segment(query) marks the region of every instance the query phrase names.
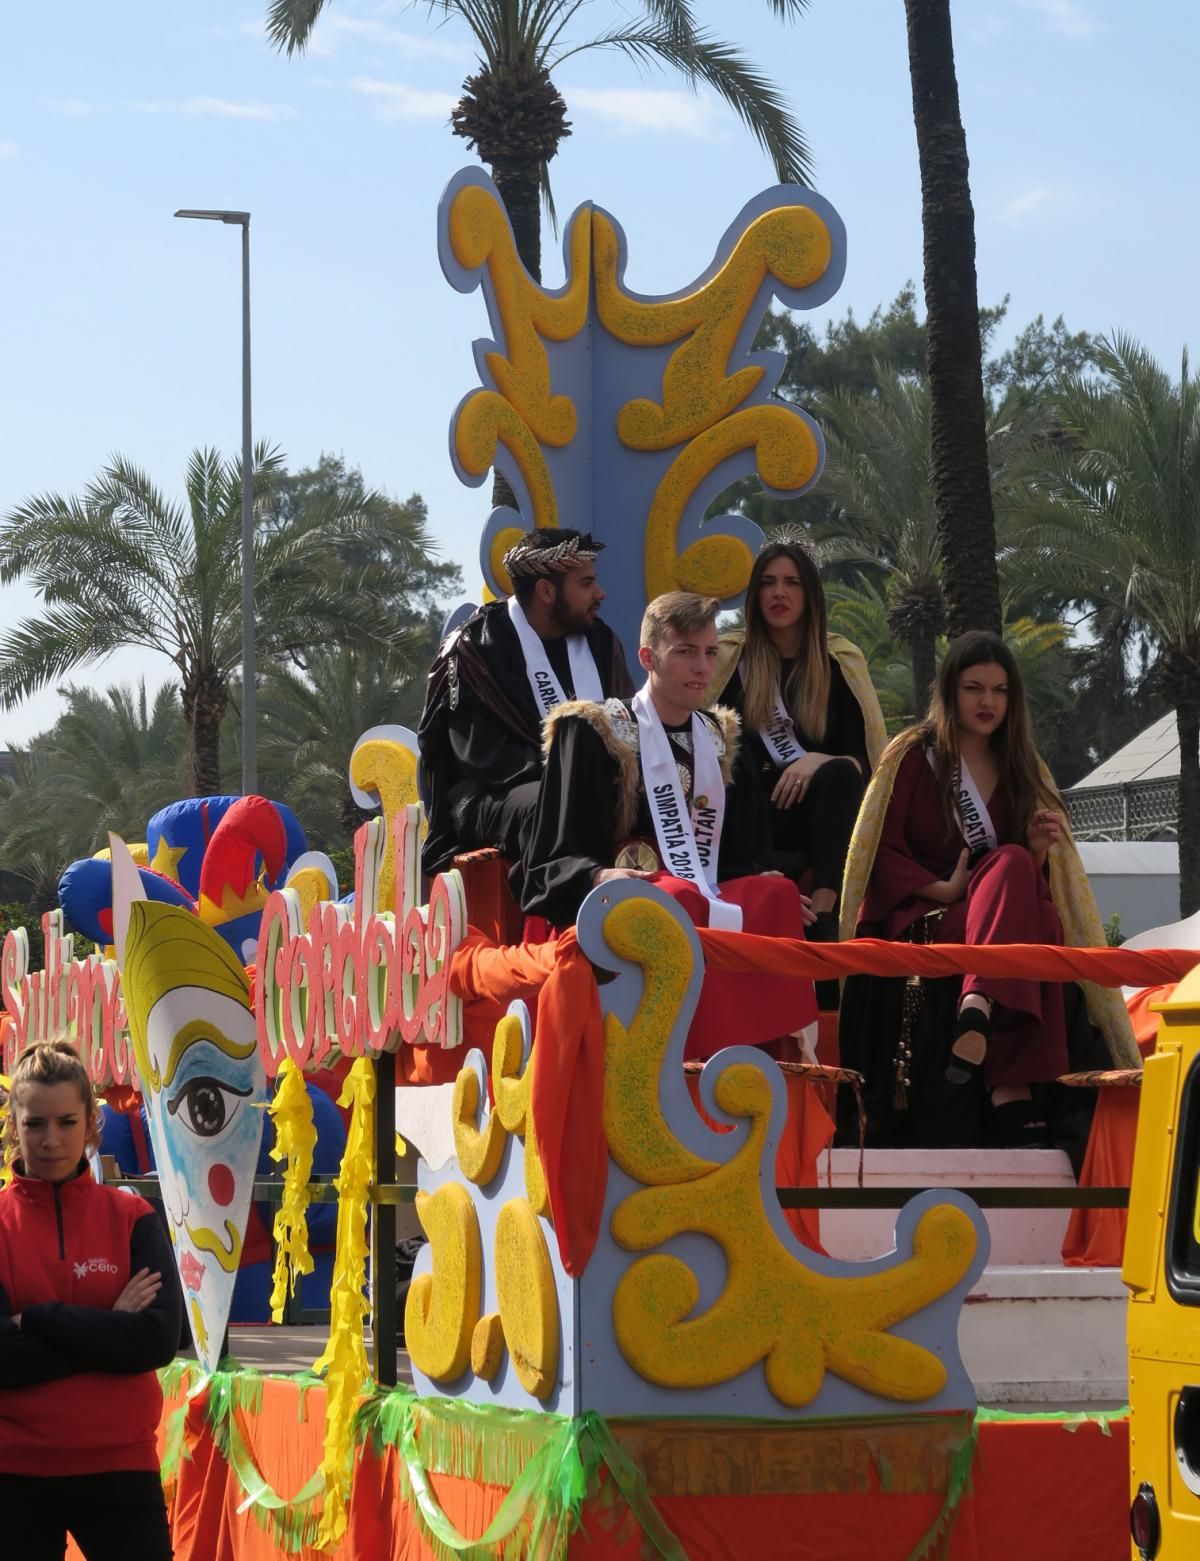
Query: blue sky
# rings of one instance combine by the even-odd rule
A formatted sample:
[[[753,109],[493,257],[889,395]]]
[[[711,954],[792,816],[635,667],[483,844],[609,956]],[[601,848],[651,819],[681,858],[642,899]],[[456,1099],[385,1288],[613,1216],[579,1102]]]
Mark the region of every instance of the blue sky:
[[[473,61],[465,29],[398,0],[332,0],[306,58],[279,57],[261,36],[265,1],[62,0],[10,9],[0,67],[0,191],[8,237],[0,267],[0,511],[39,491],[77,492],[114,451],[124,453],[177,495],[189,450],[206,443],[234,453],[241,435],[238,230],[171,220],[177,206],[248,208],[252,213],[255,434],[281,445],[294,468],[333,450],[394,495],[423,494],[443,553],[465,565],[469,583],[485,502],[456,481],[445,453],[448,418],[475,378],[469,344],[486,327],[480,295],[455,295],[437,269],[434,220],[440,189],[471,154],[446,128],[447,111]],[[1196,9],[1171,0],[1131,10],[1113,0],[954,0],[957,63],[971,165],[983,302],[1011,293],[1010,326],[1063,312],[1072,327],[1133,332],[1175,371],[1191,328],[1199,220],[1194,192]],[[868,312],[922,272],[918,185],[902,0],[816,0],[800,23],[780,25],[762,0],[698,0],[703,23],[738,41],[787,90],[817,159],[817,186],[846,219],[850,256],[843,290],[817,319]],[[606,53],[573,58],[557,77],[575,127],[552,167],[560,214],[594,198],[621,219],[629,239],[628,284],[641,291],[675,290],[703,268],[730,219],[773,175],[757,145],[718,101]],[[51,724],[60,703],[50,690],[0,718],[0,749]],[[168,662],[129,651],[76,681],[170,677]],[[617,0],[591,0],[579,14],[580,40],[620,18]],[[35,605],[21,586],[0,588],[0,618],[9,625]],[[562,261],[550,240],[545,275],[557,283]]]

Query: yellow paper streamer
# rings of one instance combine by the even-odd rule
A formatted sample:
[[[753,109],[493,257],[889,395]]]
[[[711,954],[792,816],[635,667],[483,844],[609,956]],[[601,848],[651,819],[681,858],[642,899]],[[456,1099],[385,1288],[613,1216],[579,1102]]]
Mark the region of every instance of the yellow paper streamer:
[[[311,1102],[302,1071],[288,1058],[280,1068],[278,1089],[268,1108],[275,1124],[276,1141],[269,1154],[276,1161],[286,1160],[282,1200],[274,1218],[273,1231],[276,1253],[270,1304],[273,1322],[281,1324],[287,1296],[294,1295],[298,1277],[313,1272],[314,1264],[308,1248],[307,1211],[310,1200],[310,1183],[316,1135]]]
[[[9,1111],[9,1101],[12,1087],[10,1077],[0,1074],[0,1133],[2,1135]],[[6,1146],[3,1152],[3,1164],[0,1168],[0,1187],[7,1187],[14,1178],[13,1162],[16,1154],[15,1148]]]
[[[348,1525],[347,1502],[352,1464],[352,1422],[364,1385],[370,1378],[363,1328],[370,1305],[365,1293],[368,1248],[367,1219],[368,1194],[373,1174],[374,1071],[370,1059],[358,1058],[349,1070],[338,1104],[353,1107],[345,1150],[335,1185],[338,1191],[338,1218],[330,1299],[331,1319],[329,1342],[313,1370],[326,1373],[327,1400],[323,1468],[327,1488],[317,1539],[318,1548],[330,1548],[342,1538]]]

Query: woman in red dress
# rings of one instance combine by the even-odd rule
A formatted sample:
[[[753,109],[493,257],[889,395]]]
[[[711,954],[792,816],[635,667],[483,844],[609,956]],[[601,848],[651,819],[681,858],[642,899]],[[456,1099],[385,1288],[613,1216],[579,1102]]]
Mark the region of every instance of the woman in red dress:
[[[974,631],[953,642],[940,668],[926,721],[896,737],[883,758],[859,816],[843,894],[843,933],[926,942],[1079,944],[1100,942],[1099,918],[1068,831],[1062,799],[1036,751],[1019,668],[1002,638]],[[1048,1144],[1054,1137],[1048,1085],[1083,1062],[1071,1040],[1093,1043],[1091,1027],[1059,983],[970,975],[944,983],[883,982],[857,977],[848,983],[841,1025],[842,1061],[866,1073],[872,1135],[877,1142],[971,1143],[983,1132],[995,1143]],[[1110,1001],[1097,1000],[1098,1022],[1121,1031]],[[1055,879],[1071,902],[1071,925],[1066,931]]]

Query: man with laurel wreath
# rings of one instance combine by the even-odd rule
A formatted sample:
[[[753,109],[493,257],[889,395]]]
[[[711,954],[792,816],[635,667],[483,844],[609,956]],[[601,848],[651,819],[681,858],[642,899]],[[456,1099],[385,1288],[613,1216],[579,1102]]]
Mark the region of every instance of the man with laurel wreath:
[[[566,703],[545,722],[545,770],[526,850],[510,881],[526,915],[540,915],[557,928],[570,926],[591,889],[624,877],[651,881],[671,894],[699,926],[802,938],[812,911],[793,883],[773,871],[769,820],[761,789],[743,747],[737,714],[720,707],[703,710],[718,661],[717,600],[677,591],[651,601],[643,618],[639,659],[648,681],[637,697]],[[800,1031],[816,1019],[812,983],[777,977],[709,971],[684,1055],[701,1058],[730,1043],[763,1043]]]
[[[543,721],[560,703],[581,699],[599,701],[633,693],[620,642],[598,615],[605,595],[598,581],[594,562],[605,545],[572,528],[545,529],[527,532],[502,560],[514,587],[512,598],[485,604],[442,645],[430,671],[418,736],[429,828],[422,849],[422,868],[429,876],[446,868],[457,853],[493,846],[513,861],[520,856],[533,813],[541,770]]]

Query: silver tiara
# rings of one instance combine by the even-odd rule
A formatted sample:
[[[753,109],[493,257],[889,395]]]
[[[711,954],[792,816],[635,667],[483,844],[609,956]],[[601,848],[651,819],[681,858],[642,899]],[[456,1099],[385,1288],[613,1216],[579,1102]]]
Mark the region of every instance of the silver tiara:
[[[815,565],[818,561],[816,546],[804,527],[790,523],[774,528],[765,535],[763,543],[759,551],[764,552],[773,546],[782,545],[795,549],[805,554]]]
[[[520,576],[546,577],[594,560],[606,545],[593,539],[588,535],[570,537],[551,547],[538,546],[528,538],[524,538],[503,554],[503,565],[511,579]]]

